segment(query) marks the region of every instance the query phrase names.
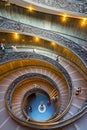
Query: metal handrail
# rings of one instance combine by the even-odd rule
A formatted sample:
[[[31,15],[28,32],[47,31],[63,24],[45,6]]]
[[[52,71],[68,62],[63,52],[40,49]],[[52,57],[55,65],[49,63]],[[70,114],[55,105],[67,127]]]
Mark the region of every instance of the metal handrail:
[[[39,58],[40,60],[43,59],[42,61],[48,62],[48,63],[50,63],[57,68],[56,69],[59,69],[60,70],[60,72],[62,73],[66,80],[69,80],[67,81],[67,84],[70,85],[69,92],[70,95],[69,96],[70,99],[68,100],[69,105],[67,107],[66,110],[61,114],[61,116],[59,116],[61,118],[68,111],[68,109],[70,107],[70,104],[72,99],[72,93],[73,91],[72,91],[72,87],[71,86],[72,86],[72,84],[70,78],[67,72],[60,64],[57,63],[57,62],[45,56],[42,56],[37,54],[36,55],[34,55],[32,53],[30,54],[31,58],[30,59],[36,59],[37,58],[37,61]],[[21,81],[19,79],[15,80],[15,83],[13,82],[13,86],[12,89],[15,87],[15,83],[18,84],[17,81]],[[9,107],[9,104],[6,103],[6,106]],[[28,53],[25,53],[28,54],[28,58],[29,58],[29,54]],[[56,120],[58,120],[59,119],[58,116]],[[14,115],[14,113],[11,113],[11,116],[13,114]],[[53,122],[55,119],[52,119]],[[10,109],[9,109],[9,113],[10,113]],[[22,79],[24,78],[24,75]],[[69,84],[68,84],[68,81],[69,81]],[[64,73],[61,72],[64,72]],[[17,56],[18,57],[18,55]],[[22,56],[23,57],[23,55]],[[61,69],[61,68],[63,68]],[[16,53],[15,53],[16,54]],[[18,54],[18,53],[17,54]],[[19,53],[20,54],[20,53]],[[22,54],[22,53],[21,54]],[[19,55],[20,56],[20,55]],[[37,57],[38,57],[38,58]],[[19,59],[20,59],[20,58]],[[18,60],[18,59],[17,59]],[[69,86],[68,86],[69,87]],[[12,95],[11,95],[12,96]],[[9,97],[9,96],[8,96]],[[11,98],[11,97],[10,97]],[[26,122],[26,121],[25,121]],[[48,123],[49,124],[49,123]]]

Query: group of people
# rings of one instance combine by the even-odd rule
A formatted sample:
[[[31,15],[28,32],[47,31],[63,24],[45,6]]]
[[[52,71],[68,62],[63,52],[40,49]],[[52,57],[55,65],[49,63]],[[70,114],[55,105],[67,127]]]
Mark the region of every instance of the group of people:
[[[0,44],[0,51],[1,49],[4,54],[6,51],[5,44],[1,43]],[[17,52],[17,49],[15,45],[12,45],[11,48],[13,52]]]
[[[78,95],[81,93],[81,87],[78,87],[75,94]]]
[[[27,106],[27,110],[30,112],[32,112],[32,106],[28,105],[30,106]],[[47,103],[48,106],[51,105],[51,100],[48,100]]]

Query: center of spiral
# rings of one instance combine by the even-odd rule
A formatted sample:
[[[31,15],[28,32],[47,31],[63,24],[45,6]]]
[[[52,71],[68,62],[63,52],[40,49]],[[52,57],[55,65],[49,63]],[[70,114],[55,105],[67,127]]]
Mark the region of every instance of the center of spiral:
[[[44,113],[46,110],[46,108],[45,104],[41,103],[40,104],[38,107],[38,111],[41,113]]]

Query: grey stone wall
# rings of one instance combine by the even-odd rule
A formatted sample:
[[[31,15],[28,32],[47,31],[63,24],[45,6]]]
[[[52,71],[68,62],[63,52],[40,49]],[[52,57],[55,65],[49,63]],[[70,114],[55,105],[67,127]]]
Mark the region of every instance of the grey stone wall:
[[[51,30],[59,33],[63,33],[66,38],[67,36],[65,35],[69,35],[72,36],[70,37],[71,41],[73,38],[71,38],[71,37],[80,38],[81,39],[87,41],[87,23],[86,26],[82,27],[81,24],[81,20],[77,19],[69,18],[68,17],[66,22],[64,22],[62,21],[62,17],[60,16],[55,16],[48,14],[38,12],[32,11],[34,12],[29,12],[29,10],[19,7],[15,6],[17,5],[12,5],[8,7],[5,7],[3,3],[2,4],[0,8],[0,16],[1,16],[14,20],[18,22],[20,22],[34,26],[44,29]]]

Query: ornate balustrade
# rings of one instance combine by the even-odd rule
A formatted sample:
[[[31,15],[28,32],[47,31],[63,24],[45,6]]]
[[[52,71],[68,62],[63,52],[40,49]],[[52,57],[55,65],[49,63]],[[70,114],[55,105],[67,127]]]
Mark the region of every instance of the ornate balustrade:
[[[58,127],[58,128],[62,126],[66,125],[76,120],[82,116],[86,111],[87,107],[87,106],[86,102],[85,105],[83,105],[82,109],[81,109],[73,116],[69,119],[65,120],[62,120],[60,123],[58,120],[58,124],[56,120],[54,123],[50,124],[50,122],[41,124],[39,126],[39,123],[36,123],[34,124],[31,122],[30,121],[28,122],[24,120],[20,119],[17,117],[16,118],[11,108],[11,106],[10,106],[8,110],[12,111],[11,112],[10,115],[16,120],[21,123],[22,123],[27,126],[31,126],[32,128],[31,124],[33,124],[34,127],[38,128],[38,129],[43,126],[46,125],[48,129],[48,127],[49,125],[49,128],[53,128]],[[52,64],[59,68],[58,66],[61,66],[58,64],[56,64],[56,60],[54,64],[54,60],[48,58],[48,60],[47,57],[39,56],[41,55],[36,54],[32,56],[32,54],[30,54],[30,60],[31,59],[36,59],[37,55],[40,59],[41,60],[42,58],[45,62],[47,59],[47,62],[50,63],[52,62]],[[63,69],[61,70],[63,75],[65,75],[65,76],[68,81],[68,83],[71,87],[71,82],[69,76],[68,78],[68,74],[64,71],[64,72],[63,74]],[[19,57],[22,56],[21,58],[28,58],[29,58],[29,53],[28,56],[26,52],[26,56],[24,53],[24,57],[23,57],[22,53],[19,53]],[[12,60],[13,59],[18,60],[18,59],[17,56],[18,58],[18,53],[14,53]],[[11,100],[8,100],[8,99],[12,99],[11,98],[8,94],[7,98],[7,102],[8,105],[12,105],[10,103]],[[14,82],[17,83],[17,81],[20,82],[20,79],[16,79],[18,80]],[[13,86],[12,84],[13,87],[12,88],[13,90],[15,85],[13,82]],[[72,91],[72,89],[70,86],[70,91]],[[11,90],[10,89],[9,94],[11,94]],[[10,58],[9,56],[8,60]],[[24,78],[23,76],[22,79]],[[14,57],[15,55],[15,59]]]
[[[68,1],[64,0],[60,1],[62,0],[43,0],[45,1],[39,0],[24,0],[27,2],[31,3],[31,2],[35,4],[35,3],[39,5],[40,6],[41,5],[45,5],[53,8],[60,9],[64,9],[64,10],[76,12],[81,13],[87,14],[87,3],[82,1],[77,2],[79,1],[70,1],[66,0]]]
[[[87,2],[85,1],[86,2],[80,1],[76,1],[64,0],[60,1],[62,0],[43,0],[45,1],[39,0],[22,0],[25,2],[30,3],[35,5],[36,4],[40,6],[46,6],[58,9],[63,9],[64,10],[71,11],[79,13],[87,14]]]
[[[48,77],[44,75],[36,73],[30,73],[23,75],[18,78],[14,81],[12,82],[8,89],[6,93],[7,93],[6,96],[6,103],[7,107],[11,112],[12,110],[12,99],[13,93],[20,83],[28,79],[37,78],[39,78],[45,80],[51,84],[54,88],[56,88],[58,95],[59,99],[60,97],[60,93],[56,83],[51,79]],[[72,96],[73,95],[70,95],[71,97],[69,97],[70,99],[69,98],[68,104],[71,99]],[[70,89],[71,93],[72,93],[72,89]],[[42,90],[44,91],[43,87]]]
[[[60,45],[60,48],[58,54],[65,57],[65,58],[69,60],[78,66],[78,68],[80,67],[84,73],[87,73],[87,69],[86,71],[87,65],[87,51],[83,48],[74,42],[64,37],[59,35],[60,34],[57,34],[54,32],[48,30],[42,29],[29,25],[18,22],[2,17],[0,17],[0,29],[3,30],[21,33],[34,36],[38,36],[38,37],[46,39],[50,41],[54,41]],[[5,58],[4,56],[3,58]]]
[[[12,31],[26,34],[35,36],[36,35],[40,37],[51,41],[51,40],[56,42],[56,43],[60,44],[60,48],[59,55],[60,55],[73,62],[77,67],[81,68],[83,72],[87,74],[87,60],[86,55],[87,57],[87,51],[83,48],[77,44],[71,41],[66,38],[63,37],[58,34],[54,33],[54,32],[38,28],[28,25],[20,23],[20,22],[13,21],[2,17],[0,17],[0,29],[3,30]],[[20,119],[14,115],[14,114],[11,107],[11,95],[8,95],[7,98],[7,103],[9,106],[8,112],[9,110],[11,111],[10,115],[16,120],[20,123],[27,126],[32,127],[34,127],[38,129],[43,128],[43,129],[58,128],[62,126],[64,126],[70,123],[75,121],[85,114],[87,111],[87,100],[81,109],[73,116],[69,119],[58,121],[56,121],[52,123],[42,123],[44,124],[38,123],[34,123],[30,121],[30,122]],[[45,57],[42,56],[37,54],[33,55],[31,54],[33,53],[27,53],[18,52],[14,53],[4,55],[0,61],[1,66],[0,67],[1,71],[2,69],[2,67],[8,63],[12,62],[14,60],[18,62],[18,60],[22,60],[25,59],[29,60],[33,59],[33,60],[37,58],[39,60],[48,62],[49,63],[53,65],[57,68],[59,69],[60,67],[60,65],[58,64],[53,60],[49,58]],[[69,76],[66,71],[65,71],[62,69],[60,69],[60,72],[64,74],[65,79],[67,79],[69,85],[72,86],[72,84]],[[13,84],[13,86],[11,90],[9,90],[9,94],[11,93],[12,89],[14,89],[15,84]],[[70,87],[70,96],[72,93],[72,87]],[[8,70],[6,70],[3,72],[8,71],[9,71],[9,67]],[[18,64],[18,68],[20,65],[21,64]],[[36,57],[40,57],[38,58]]]
[[[21,54],[20,52],[18,56],[18,53],[13,53],[16,55],[12,55],[11,59],[12,58],[10,61],[8,60],[9,63],[11,60],[12,60],[27,59],[25,58],[32,60],[36,59],[42,61],[46,62],[53,65],[55,67],[56,67],[57,70],[60,71],[60,72],[64,77],[67,83],[69,88],[67,89],[69,89],[68,98],[68,104],[66,108],[63,113],[59,115],[56,119],[54,118],[53,117],[52,122],[53,120],[57,120],[63,116],[68,110],[71,104],[73,92],[72,84],[71,79],[69,75],[65,69],[59,64],[55,61],[45,56],[39,55],[38,54],[26,53],[26,56],[25,54],[21,52]],[[12,101],[11,102],[12,97],[12,94],[15,89],[16,86],[21,82],[29,78],[33,78],[33,76],[36,77],[44,78],[48,81],[52,83],[51,84],[57,88],[55,83],[52,81],[46,76],[38,74],[27,74],[22,76],[21,76],[14,81],[12,83],[8,89],[6,95],[6,105],[8,110],[10,114],[14,119],[18,120],[18,122],[27,124],[27,126],[30,126],[30,122],[28,122],[25,120],[20,119],[14,115],[14,113],[12,109],[11,103]],[[34,127],[36,125],[39,125],[35,123]],[[49,126],[50,122],[50,120],[48,123]],[[11,57],[7,58],[9,59]]]
[[[68,85],[71,86],[72,86],[72,83],[68,73],[67,72],[63,67],[54,60],[48,57],[42,55],[36,54],[25,52],[26,53],[22,52],[14,52],[16,53],[11,53],[11,55],[9,54],[5,55],[4,60],[3,58],[1,62],[3,62],[0,64],[4,64],[4,62],[6,66],[6,63],[11,63],[9,62],[15,61],[16,62],[17,60],[18,65],[17,63],[17,67],[20,67],[20,63],[21,65],[20,60],[22,61],[23,59],[27,60],[25,59],[30,60],[34,60],[38,59],[36,60],[40,61],[44,62],[42,61],[49,63],[47,64],[52,64],[50,65],[54,66],[55,70],[56,68],[58,72],[59,70],[59,73],[63,75],[66,80]],[[69,92],[70,95],[72,95],[72,87],[70,87],[71,90]],[[21,79],[18,80],[18,81],[19,82]],[[8,71],[7,69],[6,71]],[[29,66],[29,63],[28,64]],[[17,84],[17,81],[16,82]],[[14,84],[13,85],[14,87]]]

